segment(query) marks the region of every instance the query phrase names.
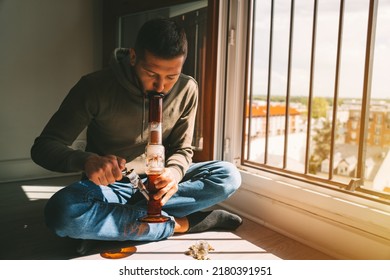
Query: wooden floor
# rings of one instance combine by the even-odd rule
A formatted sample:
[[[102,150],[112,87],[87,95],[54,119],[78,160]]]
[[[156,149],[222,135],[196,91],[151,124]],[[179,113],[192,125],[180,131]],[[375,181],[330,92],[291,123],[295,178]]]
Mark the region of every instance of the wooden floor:
[[[297,260],[324,260],[333,258],[244,218],[244,223],[235,232],[208,232],[197,234],[176,235],[164,241],[144,243],[124,242],[102,242],[92,243],[91,249],[86,255],[80,256],[76,250],[81,241],[68,238],[60,238],[52,234],[45,226],[43,218],[43,208],[48,198],[58,189],[79,178],[74,176],[7,183],[0,183],[0,260],[49,260],[84,259],[103,259],[103,252],[119,250],[125,248],[132,248],[135,254],[129,254],[128,258],[139,259],[187,259],[192,257],[184,254],[186,250],[198,240],[205,240],[216,249],[209,254],[210,259],[274,259]]]

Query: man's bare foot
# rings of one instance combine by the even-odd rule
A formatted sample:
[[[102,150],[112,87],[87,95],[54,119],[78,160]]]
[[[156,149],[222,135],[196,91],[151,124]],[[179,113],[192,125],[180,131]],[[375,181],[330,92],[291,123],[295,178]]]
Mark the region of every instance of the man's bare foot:
[[[180,218],[175,218],[175,225],[174,232],[177,233],[184,233],[188,231],[189,227],[189,223],[187,217],[184,217]]]

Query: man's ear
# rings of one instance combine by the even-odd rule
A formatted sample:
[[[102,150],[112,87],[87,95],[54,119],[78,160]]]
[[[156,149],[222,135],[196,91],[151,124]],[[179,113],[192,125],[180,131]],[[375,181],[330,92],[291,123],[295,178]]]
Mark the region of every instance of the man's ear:
[[[135,66],[136,60],[136,54],[134,49],[132,48],[129,49],[130,57],[130,62],[131,66]]]

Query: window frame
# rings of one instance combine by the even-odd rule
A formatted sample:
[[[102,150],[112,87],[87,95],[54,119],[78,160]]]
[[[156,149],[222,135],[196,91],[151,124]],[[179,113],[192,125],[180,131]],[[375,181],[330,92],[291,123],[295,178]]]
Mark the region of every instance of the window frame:
[[[249,151],[249,145],[246,151],[244,140],[240,140],[242,144],[240,156],[234,157],[239,160],[239,164],[240,168],[253,170],[251,172],[263,171],[312,184],[321,187],[335,190],[343,193],[365,198],[389,205],[390,205],[390,194],[366,188],[360,179],[351,178],[348,183],[332,180],[333,172],[329,172],[329,178],[323,178],[313,175],[308,172],[308,159],[306,159],[307,163],[304,173],[292,171],[285,168],[285,161],[283,168],[275,167],[270,165],[256,162],[244,158],[245,153]],[[372,19],[377,15],[378,1],[370,1],[369,22],[367,33],[366,55],[364,73],[363,97],[362,102],[363,106],[361,119],[358,125],[360,128],[356,141],[359,141],[358,157],[363,159],[365,151],[365,143],[369,125],[368,116],[373,112],[370,113],[369,103],[373,58],[373,53],[375,36],[374,32],[375,24]],[[251,92],[250,86],[252,69],[246,65],[251,65],[251,52],[253,42],[252,25],[254,10],[253,0],[248,7],[247,16],[248,22],[246,23],[248,27],[246,37],[249,42],[245,47],[246,53],[241,57],[246,57],[245,70],[245,86],[244,84],[245,97]],[[243,121],[241,131],[242,131],[241,138],[245,140],[245,132],[248,126],[252,129],[249,117],[249,123],[246,119],[246,115],[251,115],[250,108],[249,109],[244,105],[245,101],[241,101],[242,107],[242,117]],[[365,168],[363,160],[358,161],[357,174],[357,178],[364,178],[363,174]],[[338,89],[337,85],[339,79],[338,75],[339,69],[340,54],[338,52],[337,56],[336,73],[335,98],[337,98]],[[340,28],[342,28],[342,20],[344,1],[340,1]],[[285,136],[286,142],[289,128],[289,123],[291,119],[287,117],[286,120]],[[341,48],[341,39],[342,30],[339,30],[338,47],[339,51]],[[333,144],[330,154],[330,162],[333,162]],[[332,127],[335,127],[336,118],[334,114]],[[335,129],[332,129],[332,140],[335,136]],[[309,104],[311,100],[312,94],[309,95]],[[315,48],[315,41],[313,40],[313,48]],[[267,148],[267,142],[265,142],[265,151]],[[315,0],[314,9],[317,9]],[[313,38],[315,37],[315,31],[313,31]],[[289,63],[288,69],[290,69],[290,60]],[[310,114],[310,105],[309,107],[309,116]],[[308,129],[310,132],[310,123]],[[266,132],[270,130],[267,127]],[[308,149],[308,143],[305,148]],[[314,25],[316,20],[314,17]],[[290,29],[293,24],[291,22]],[[268,100],[267,104],[271,103]],[[286,104],[287,109],[289,104]],[[267,111],[270,111],[268,106]]]

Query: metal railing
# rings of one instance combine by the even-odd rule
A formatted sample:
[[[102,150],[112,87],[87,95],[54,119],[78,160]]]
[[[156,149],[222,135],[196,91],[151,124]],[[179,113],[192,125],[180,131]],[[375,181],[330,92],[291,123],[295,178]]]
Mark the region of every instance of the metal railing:
[[[289,25],[286,79],[284,126],[284,136],[283,157],[281,166],[275,166],[269,163],[269,152],[271,108],[272,82],[274,52],[275,14],[275,0],[269,0],[269,19],[268,70],[267,85],[265,101],[266,100],[264,152],[263,160],[257,161],[250,158],[252,148],[251,141],[251,129],[255,115],[252,108],[254,101],[253,89],[248,85],[245,103],[244,114],[245,119],[243,132],[242,165],[260,169],[305,181],[309,181],[324,187],[333,188],[349,193],[386,203],[390,203],[390,194],[365,187],[365,164],[367,145],[367,134],[369,122],[374,53],[375,47],[375,36],[378,11],[378,0],[370,0],[368,7],[368,17],[365,53],[364,72],[361,104],[360,123],[356,171],[349,181],[340,181],[335,178],[335,148],[337,136],[337,124],[338,118],[337,114],[339,98],[339,88],[342,78],[340,74],[342,55],[345,7],[345,0],[339,0],[336,52],[334,73],[333,108],[331,115],[331,140],[329,152],[329,164],[327,176],[316,176],[310,172],[309,166],[312,150],[312,118],[313,114],[314,84],[316,61],[317,33],[317,22],[319,14],[319,0],[314,0],[312,18],[311,48],[310,53],[309,91],[307,98],[307,109],[306,140],[304,162],[304,170],[300,172],[287,169],[291,117],[290,110],[290,98],[291,76],[294,71],[292,64],[294,35],[294,23],[296,19],[296,12],[295,1],[291,0],[289,15]],[[249,55],[247,77],[249,85],[256,79],[254,69],[253,55]],[[249,19],[256,21],[255,5],[262,5],[265,1],[251,1],[250,11],[253,15]],[[255,27],[251,31],[249,52],[256,48],[253,38],[257,36]],[[250,26],[256,26],[252,22]]]

